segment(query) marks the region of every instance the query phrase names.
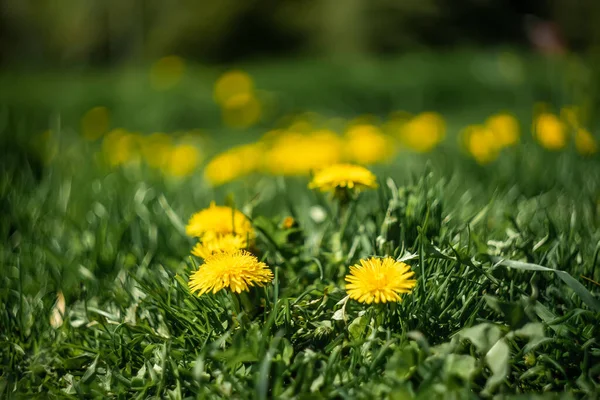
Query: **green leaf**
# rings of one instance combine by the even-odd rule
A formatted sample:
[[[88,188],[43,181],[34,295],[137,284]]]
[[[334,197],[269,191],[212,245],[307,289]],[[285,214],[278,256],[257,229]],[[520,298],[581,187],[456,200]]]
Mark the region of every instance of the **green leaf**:
[[[501,338],[501,331],[497,326],[490,323],[484,323],[463,330],[459,332],[461,338],[470,340],[479,352],[486,352]]]
[[[578,281],[565,271],[557,270],[541,266],[541,265],[510,260],[506,260],[496,257],[492,257],[493,261],[510,268],[521,270],[548,272],[553,272],[569,286],[582,300],[586,305],[596,312],[600,312],[600,302]]]
[[[352,338],[356,340],[361,338],[364,331],[368,324],[368,318],[367,318],[363,316],[358,316],[360,317],[355,318],[352,322],[348,327],[348,330]]]
[[[486,387],[484,391],[489,392],[493,391],[508,375],[510,370],[509,367],[510,350],[508,345],[504,339],[502,339],[497,341],[491,349],[486,353],[485,359],[492,373],[486,384]]]
[[[475,358],[469,355],[449,354],[446,358],[444,364],[444,368],[447,376],[456,376],[462,379],[467,382],[471,380],[477,368]]]

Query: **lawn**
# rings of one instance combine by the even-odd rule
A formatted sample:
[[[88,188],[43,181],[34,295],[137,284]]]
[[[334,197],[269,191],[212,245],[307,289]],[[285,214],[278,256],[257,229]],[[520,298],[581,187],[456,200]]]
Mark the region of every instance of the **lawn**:
[[[597,135],[600,121],[594,120],[586,64],[575,59],[551,60],[500,51],[411,54],[395,59],[336,62],[324,60],[251,63],[237,66],[252,76],[253,92],[261,105],[261,120],[250,123],[235,113],[231,127],[212,95],[215,82],[226,69],[187,64],[182,73],[153,85],[146,65],[119,69],[0,73],[0,209],[0,397],[5,398],[294,398],[490,398],[596,398],[600,388],[600,224],[600,163],[592,145],[583,146],[562,107],[583,104],[579,121]],[[213,203],[240,211],[250,225],[242,246],[268,267],[273,277],[237,294],[228,289],[204,293],[190,290],[189,280],[214,258],[190,255],[202,234],[191,233],[188,220]],[[346,142],[322,131],[343,133],[347,126],[373,126],[388,145],[366,167],[376,175],[376,186],[326,191],[308,185],[318,171],[305,165],[330,146],[328,157]],[[346,277],[352,266],[371,258],[390,257],[411,267],[415,286],[396,301],[366,303],[348,297]],[[478,146],[465,145],[464,126],[483,123],[490,115],[502,112],[515,116],[520,132],[516,141],[476,157]],[[445,133],[432,145],[415,151],[401,134],[410,116],[432,110],[442,119]],[[542,101],[547,113],[564,118],[565,142],[555,147],[530,133]],[[219,175],[232,168],[233,178],[221,183],[208,172],[217,154],[239,144],[249,144],[253,155],[235,155],[213,168]],[[182,154],[150,147],[150,133],[166,132],[152,137],[179,143]],[[428,130],[412,135],[419,147]],[[297,129],[303,139],[285,135]],[[232,224],[221,216],[215,225]],[[233,169],[237,157],[245,164]]]

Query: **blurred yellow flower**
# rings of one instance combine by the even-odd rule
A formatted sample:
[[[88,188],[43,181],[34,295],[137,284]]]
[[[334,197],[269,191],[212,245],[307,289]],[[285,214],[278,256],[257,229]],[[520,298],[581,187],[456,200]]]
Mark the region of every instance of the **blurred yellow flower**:
[[[194,237],[198,237],[206,241],[218,236],[230,234],[235,234],[251,240],[255,237],[255,232],[249,219],[241,212],[230,207],[224,206],[216,206],[213,201],[209,207],[194,214],[190,219],[186,228],[186,235]]]
[[[161,58],[155,62],[151,68],[150,73],[150,81],[153,88],[160,91],[167,90],[177,85],[182,79],[185,69],[185,61],[180,57],[172,55]]]
[[[492,131],[496,142],[499,147],[506,147],[515,145],[519,140],[520,132],[518,120],[513,115],[506,113],[501,113],[489,117],[485,122],[485,126]]]
[[[407,147],[418,152],[429,152],[441,142],[445,137],[446,125],[442,116],[433,112],[424,112],[416,116],[403,125],[400,134],[401,142]]]
[[[557,116],[551,113],[545,112],[537,116],[534,122],[534,130],[533,132],[536,139],[543,147],[549,150],[559,150],[563,148],[567,145],[567,132],[563,123]]]
[[[105,107],[94,107],[85,113],[81,120],[81,133],[85,139],[91,141],[99,139],[103,135],[109,131],[110,119],[109,110]]]
[[[143,137],[141,144],[141,150],[145,163],[154,168],[163,168],[169,160],[172,144],[172,138],[170,135],[163,133],[153,133],[153,134]]]
[[[218,252],[206,258],[204,264],[195,272],[190,276],[189,285],[191,292],[198,292],[199,296],[211,291],[214,294],[223,289],[227,288],[235,293],[240,293],[243,291],[249,291],[249,287],[256,286],[261,287],[273,280],[273,274],[267,265],[248,252],[241,250],[234,252]]]
[[[182,144],[171,148],[170,152],[168,154],[168,160],[164,167],[164,171],[168,174],[175,177],[182,177],[190,175],[197,167],[201,158],[199,150],[194,146],[186,144]]]
[[[253,93],[254,89],[254,84],[251,77],[246,72],[238,70],[233,70],[225,73],[216,81],[214,88],[214,98],[217,103],[223,106],[232,98],[239,95],[248,95]]]
[[[576,132],[575,137],[575,143],[577,151],[581,154],[586,156],[595,154],[598,150],[598,145],[596,140],[592,134],[587,130],[583,128],[579,128]]]
[[[307,135],[291,132],[287,132],[274,139],[271,148],[267,153],[265,158],[267,170],[274,174],[281,175],[305,175],[312,171],[320,169],[328,165],[338,163],[342,160],[343,150],[343,142],[341,138],[333,132],[326,130],[320,130]]]
[[[346,290],[350,298],[366,304],[376,303],[397,302],[402,301],[400,294],[410,293],[416,285],[417,281],[411,278],[414,274],[410,266],[402,262],[399,262],[390,257],[380,258],[373,257],[365,260],[360,260],[360,263],[350,267],[350,273],[345,277],[346,285]]]
[[[352,126],[347,130],[346,135],[345,152],[347,157],[350,161],[362,164],[372,164],[388,160],[394,154],[394,147],[389,137],[385,136],[375,125],[362,124]]]
[[[250,93],[239,93],[232,96],[227,99],[222,106],[222,117],[225,124],[231,127],[244,128],[254,125],[260,120],[262,112],[262,107],[260,102],[253,93],[249,92]]]
[[[103,141],[103,150],[105,158],[110,166],[116,166],[128,163],[138,162],[140,158],[140,144],[142,140],[139,135],[130,133],[123,129],[118,128],[111,131],[106,135]]]
[[[198,257],[205,259],[214,254],[220,252],[233,252],[237,250],[246,249],[248,246],[248,240],[247,236],[232,234],[223,234],[225,235],[210,236],[204,240],[199,241],[193,249],[192,254]]]
[[[309,189],[317,188],[323,191],[331,191],[341,188],[354,189],[358,191],[369,188],[377,188],[377,183],[376,176],[370,171],[362,166],[349,164],[336,164],[324,168],[316,173],[309,185]]]
[[[482,125],[471,125],[462,130],[462,137],[465,145],[468,151],[475,160],[480,164],[487,164],[495,160],[498,156],[501,147],[493,131],[486,126]]]
[[[297,224],[295,220],[292,216],[288,216],[284,218],[281,225],[283,229],[289,229],[293,228]]]
[[[213,185],[220,185],[229,182],[257,171],[261,168],[262,158],[264,154],[264,147],[261,143],[238,146],[230,149],[215,156],[206,166],[204,172],[204,177]]]
[[[580,108],[575,106],[566,106],[561,108],[560,117],[569,128],[576,131],[581,125]]]

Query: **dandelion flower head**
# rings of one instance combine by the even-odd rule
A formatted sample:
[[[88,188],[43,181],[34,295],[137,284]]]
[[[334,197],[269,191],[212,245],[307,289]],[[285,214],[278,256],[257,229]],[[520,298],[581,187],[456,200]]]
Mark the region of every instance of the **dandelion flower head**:
[[[583,128],[579,128],[576,132],[575,137],[575,143],[577,151],[582,155],[587,156],[595,154],[598,150],[598,145],[596,140],[589,130]]]
[[[517,120],[513,115],[506,113],[501,113],[493,115],[487,119],[485,123],[486,127],[492,131],[499,147],[506,147],[515,145],[518,141],[520,135],[519,130],[519,124]]]
[[[186,228],[187,235],[194,237],[200,237],[206,240],[211,237],[229,234],[234,234],[251,239],[256,237],[250,221],[243,213],[230,207],[224,206],[217,206],[213,201],[209,207],[194,214],[190,219]]]
[[[192,292],[197,292],[202,295],[208,292],[216,293],[222,289],[227,288],[233,292],[240,293],[243,291],[249,291],[249,287],[256,286],[262,287],[273,280],[273,274],[266,264],[260,261],[250,253],[242,250],[234,252],[219,252],[205,259],[205,263],[195,272],[190,276],[189,283],[189,287]]]
[[[215,156],[206,166],[204,172],[204,176],[212,185],[217,186],[230,182],[236,179],[250,174],[259,170],[261,166],[264,147],[260,142],[256,144],[248,144],[235,147],[227,150]]]
[[[424,153],[433,150],[445,138],[446,124],[442,116],[433,112],[424,112],[419,114],[403,125],[400,133],[402,143],[411,150]]]
[[[317,188],[323,191],[330,191],[340,188],[344,188],[360,190],[368,188],[372,189],[377,187],[376,177],[371,171],[359,165],[347,164],[334,164],[317,172],[310,183],[308,188]]]
[[[321,130],[306,134],[290,131],[285,132],[273,139],[272,147],[265,157],[267,170],[272,173],[278,175],[306,175],[311,171],[340,162],[343,155],[343,140],[333,132],[328,130]]]
[[[347,130],[345,147],[346,155],[349,160],[362,164],[372,164],[388,160],[393,154],[394,148],[390,138],[384,135],[379,128],[374,125],[368,124],[360,124],[351,127]]]
[[[557,116],[551,113],[546,112],[539,115],[535,121],[534,126],[534,134],[538,142],[545,148],[549,150],[559,150],[565,147],[568,139],[567,132],[563,123]]]
[[[222,252],[234,252],[248,247],[248,240],[247,236],[238,235],[230,233],[230,234],[215,236],[209,236],[198,242],[192,251],[192,254],[201,258],[205,259],[214,254]]]
[[[346,290],[350,298],[366,304],[376,303],[397,302],[401,301],[400,295],[404,293],[410,293],[416,284],[416,280],[410,279],[414,274],[409,265],[397,261],[391,257],[381,258],[372,257],[368,259],[360,261],[360,263],[350,267],[350,272],[345,279],[347,283]]]
[[[468,125],[462,132],[464,143],[471,156],[481,165],[487,164],[497,159],[501,146],[492,130],[485,125]]]
[[[182,144],[172,148],[171,150],[164,168],[164,172],[175,177],[183,177],[192,174],[198,165],[201,158],[200,152],[195,146],[187,144]]]

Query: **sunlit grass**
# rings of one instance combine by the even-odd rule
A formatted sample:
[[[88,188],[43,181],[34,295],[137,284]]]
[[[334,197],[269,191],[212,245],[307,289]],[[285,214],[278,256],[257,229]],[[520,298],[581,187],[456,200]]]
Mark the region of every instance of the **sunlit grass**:
[[[413,79],[423,82],[422,100],[405,101],[388,88],[411,82],[400,75],[381,82],[363,66],[350,81],[326,76],[327,67],[306,72],[313,88],[283,79],[294,66],[247,68],[257,86],[271,92],[282,108],[247,131],[229,128],[212,96],[217,75],[206,72],[205,93],[184,85],[195,69],[186,63],[185,75],[159,93],[131,90],[123,102],[105,94],[99,82],[89,81],[89,95],[73,108],[74,94],[57,92],[62,112],[3,105],[2,139],[14,149],[2,152],[0,179],[0,303],[0,394],[5,397],[240,398],[456,398],[550,392],[557,396],[592,397],[600,388],[600,304],[599,300],[600,172],[593,150],[595,126],[588,126],[590,138],[568,125],[559,108],[572,100],[561,98],[552,114],[560,118],[547,135],[569,131],[561,148],[550,152],[533,132],[533,95],[507,110],[503,89],[483,93],[464,80],[453,88],[472,109],[433,99],[465,74],[451,63],[446,76],[436,76],[437,67],[409,58],[400,64],[409,72],[427,67]],[[361,275],[360,294],[349,296],[346,277],[359,260],[395,258],[403,272],[410,265],[410,288],[390,281],[394,274]],[[342,194],[315,189],[348,188],[347,175],[314,187],[322,167],[344,160],[368,164],[358,172],[369,179],[364,190]],[[360,142],[348,153],[345,140],[356,140],[359,133],[346,134],[357,126],[376,138],[394,141],[392,157],[382,145],[373,147],[381,156],[365,159]],[[402,124],[430,109],[439,112],[412,126],[433,133],[434,141],[403,143]],[[491,144],[492,157],[478,158],[460,131],[473,124],[484,130],[481,148]],[[78,127],[99,112],[96,106],[110,109],[110,125],[82,138]],[[316,113],[300,118],[279,118],[303,103]],[[373,287],[395,301],[365,303]],[[246,262],[238,269],[228,261],[241,246]],[[516,140],[513,119],[491,120],[487,117],[510,112],[520,125]],[[211,279],[199,274],[216,253]],[[517,86],[521,98],[541,81]],[[255,285],[239,286],[238,276],[257,278]],[[201,296],[190,291],[189,280],[200,284]],[[277,158],[277,145],[288,145],[286,156]],[[196,214],[217,206],[222,215]],[[319,144],[340,144],[324,150],[309,140],[316,137]],[[216,231],[223,243],[209,240]],[[290,98],[296,99],[295,107],[285,108]],[[219,168],[218,156],[231,170]],[[389,291],[402,293],[400,303]],[[200,242],[203,252],[191,254]],[[242,143],[248,146],[221,153]],[[199,116],[212,115],[201,124]]]

